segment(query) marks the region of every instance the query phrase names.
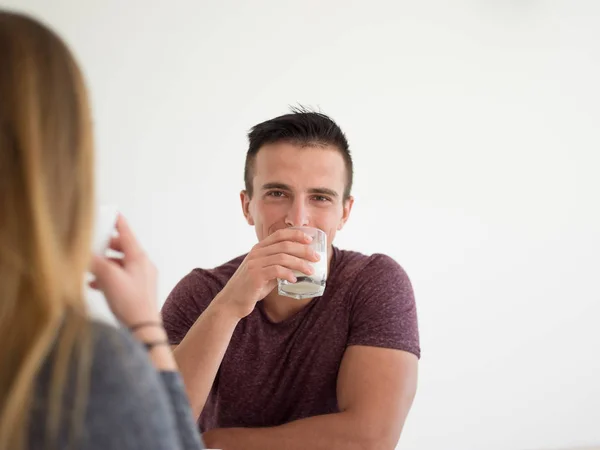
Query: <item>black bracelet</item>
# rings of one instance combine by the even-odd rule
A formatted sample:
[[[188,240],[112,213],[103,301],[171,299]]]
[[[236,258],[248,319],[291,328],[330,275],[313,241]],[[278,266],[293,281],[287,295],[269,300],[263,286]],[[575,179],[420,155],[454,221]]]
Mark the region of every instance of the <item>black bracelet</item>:
[[[164,345],[169,345],[169,342],[166,340],[161,340],[159,341],[155,341],[145,342],[143,343],[147,351],[148,350],[149,351],[153,349],[154,347]]]
[[[148,322],[143,322],[136,324],[133,325],[129,327],[130,332],[134,332],[142,328],[147,327],[153,326],[157,327],[161,327],[163,326],[162,322],[156,321],[146,321]]]

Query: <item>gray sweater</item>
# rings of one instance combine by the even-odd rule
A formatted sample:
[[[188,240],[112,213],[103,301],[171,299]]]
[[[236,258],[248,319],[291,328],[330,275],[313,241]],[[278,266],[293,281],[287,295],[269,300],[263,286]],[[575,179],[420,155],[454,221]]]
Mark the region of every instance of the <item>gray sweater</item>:
[[[126,331],[93,321],[93,358],[89,394],[83,424],[83,433],[76,450],[107,450],[111,449],[134,450],[196,450],[204,448],[187,399],[181,377],[177,372],[157,372],[151,364],[144,348]],[[47,412],[45,406],[52,365],[46,364],[40,374],[29,434],[29,449],[44,449]],[[68,415],[72,405],[76,390],[72,388],[75,383],[69,382],[64,403]],[[69,427],[60,430],[60,448],[66,448]]]

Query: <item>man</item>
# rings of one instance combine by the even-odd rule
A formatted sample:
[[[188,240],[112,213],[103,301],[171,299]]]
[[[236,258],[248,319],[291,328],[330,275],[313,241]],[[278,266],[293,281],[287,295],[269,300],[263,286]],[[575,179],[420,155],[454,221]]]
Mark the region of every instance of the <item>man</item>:
[[[347,141],[339,126],[323,114],[296,109],[290,114],[258,124],[250,132],[245,172],[245,189],[240,196],[244,217],[256,230],[258,242],[248,253],[212,270],[194,269],[173,290],[163,308],[164,323],[193,408],[207,446],[229,450],[280,449],[285,450],[394,449],[416,392],[417,364],[420,353],[415,304],[410,281],[400,266],[387,256],[379,254],[368,256],[332,247],[335,236],[348,220],[354,201],[351,195],[353,168]],[[311,226],[327,232],[329,273],[323,297],[299,300],[277,295],[277,278],[294,281],[293,271],[310,272],[308,263],[319,260],[308,245],[310,239],[302,232],[290,227]]]

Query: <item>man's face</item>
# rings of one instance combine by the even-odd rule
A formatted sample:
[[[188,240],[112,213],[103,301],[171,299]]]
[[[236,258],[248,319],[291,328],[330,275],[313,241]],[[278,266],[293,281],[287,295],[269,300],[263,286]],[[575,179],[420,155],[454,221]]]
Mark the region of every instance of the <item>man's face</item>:
[[[241,192],[241,197],[244,214],[249,224],[255,226],[257,236],[259,241],[276,231],[283,228],[295,226],[307,226],[321,229],[327,233],[329,246],[333,242],[336,232],[342,228],[349,216],[353,202],[352,198],[344,200],[343,195],[347,179],[344,161],[340,152],[334,147],[303,147],[283,142],[278,142],[261,147],[256,156],[254,163],[253,194],[251,199],[245,191]]]

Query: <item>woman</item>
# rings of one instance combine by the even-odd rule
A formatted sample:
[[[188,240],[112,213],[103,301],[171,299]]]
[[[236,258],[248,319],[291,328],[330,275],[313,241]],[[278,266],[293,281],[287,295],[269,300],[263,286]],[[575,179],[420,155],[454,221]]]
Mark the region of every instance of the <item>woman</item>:
[[[156,271],[136,241],[125,220],[120,216],[117,225],[118,237],[111,242],[111,248],[124,253],[122,260],[108,260],[90,255],[93,205],[93,151],[90,113],[81,74],[68,49],[54,33],[34,20],[21,15],[0,11],[0,343],[0,450],[22,450],[31,448],[116,449],[199,449],[202,445],[161,322],[156,300]],[[96,287],[103,291],[113,312],[124,326],[122,330],[89,321],[85,308],[83,281],[91,262]]]

